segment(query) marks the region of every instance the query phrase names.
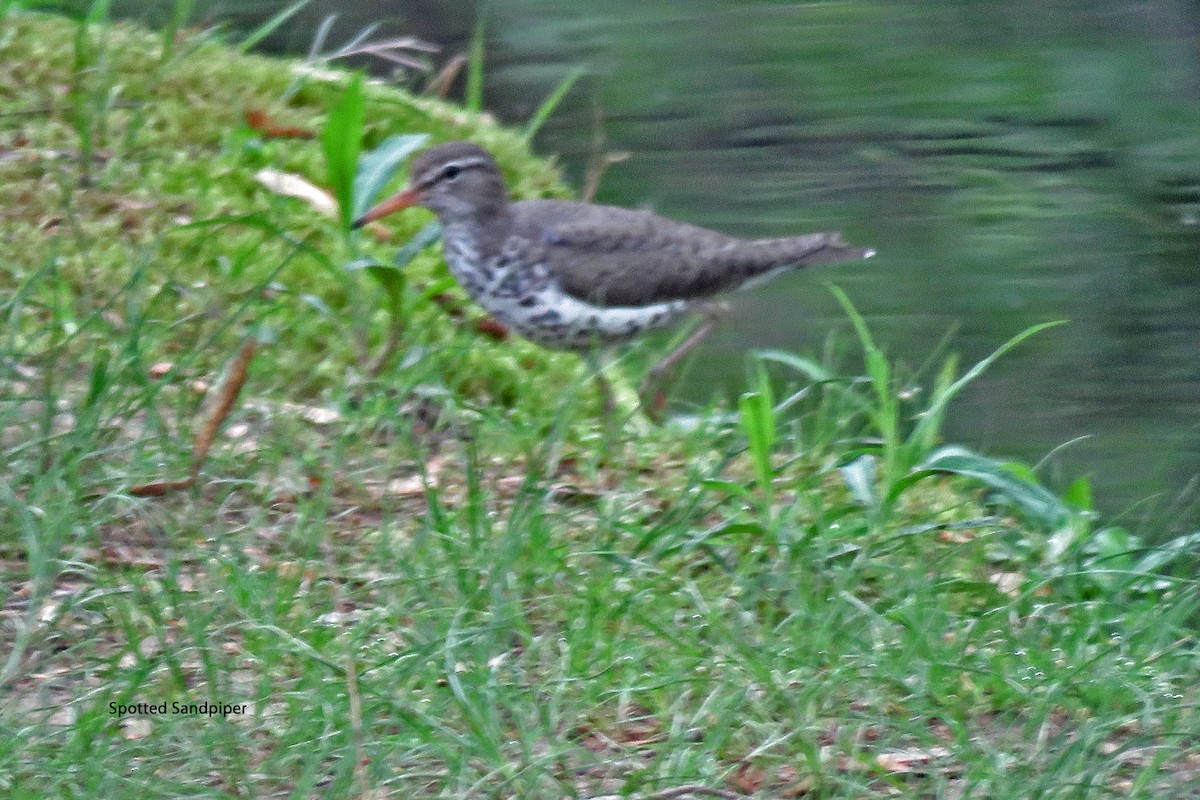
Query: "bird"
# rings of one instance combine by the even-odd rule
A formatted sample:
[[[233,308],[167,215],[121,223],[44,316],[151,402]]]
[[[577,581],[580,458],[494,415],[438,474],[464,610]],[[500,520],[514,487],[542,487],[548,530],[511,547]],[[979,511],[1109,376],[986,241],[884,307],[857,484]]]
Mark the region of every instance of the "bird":
[[[639,392],[646,415],[658,422],[663,398],[657,391],[664,377],[711,332],[727,307],[719,297],[798,268],[871,257],[875,251],[850,245],[835,231],[777,238],[744,239],[640,210],[576,201],[543,199],[511,200],[500,167],[487,149],[468,141],[453,141],[427,148],[412,161],[409,184],[353,221],[356,228],[414,205],[433,211],[441,226],[444,257],[449,270],[468,295],[501,324],[545,348],[578,352],[589,361],[601,386],[606,414],[614,408],[611,389],[603,378],[599,355],[650,330],[668,327],[690,312],[702,320],[693,333],[649,370]]]

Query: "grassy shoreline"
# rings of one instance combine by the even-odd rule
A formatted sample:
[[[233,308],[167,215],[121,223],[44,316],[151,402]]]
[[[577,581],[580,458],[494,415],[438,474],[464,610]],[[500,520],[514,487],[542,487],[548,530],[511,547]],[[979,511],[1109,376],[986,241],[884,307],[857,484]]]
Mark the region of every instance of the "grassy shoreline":
[[[913,400],[860,324],[869,375],[861,379],[786,353],[754,364],[740,408],[659,429],[627,426],[619,442],[606,440],[592,389],[574,357],[480,335],[473,310],[428,248],[406,267],[406,325],[397,355],[376,373],[364,366],[388,336],[383,292],[358,270],[336,220],[257,181],[264,168],[327,183],[318,142],[266,137],[243,121],[246,109],[317,134],[345,86],[346,74],[308,72],[289,62],[245,56],[204,37],[163,38],[132,26],[14,13],[0,22],[0,312],[0,445],[8,472],[0,484],[0,692],[0,786],[14,797],[455,797],[919,797],[1191,797],[1200,787],[1195,584],[1170,574],[1170,545],[1155,549],[1095,519],[1085,481],[1059,499],[1039,487],[1028,471],[940,445],[936,425],[960,372],[952,362]],[[495,151],[517,196],[566,196],[554,167],[530,156],[520,136],[447,104],[368,86],[366,145],[412,130],[478,141]],[[227,368],[249,339],[258,343],[245,380],[193,486],[152,498],[131,490],[187,476]],[[402,214],[391,239],[362,245],[383,260],[428,220]],[[774,397],[765,369],[795,387],[791,397]],[[242,713],[187,712],[201,705],[246,705]],[[144,706],[123,717],[110,704]]]

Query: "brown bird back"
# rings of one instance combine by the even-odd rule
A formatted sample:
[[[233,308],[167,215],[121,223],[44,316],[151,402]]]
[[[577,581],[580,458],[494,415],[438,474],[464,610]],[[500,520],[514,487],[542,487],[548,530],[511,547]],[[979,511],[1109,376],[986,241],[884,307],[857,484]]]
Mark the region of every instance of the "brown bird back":
[[[783,270],[868,257],[872,251],[847,245],[838,233],[820,233],[784,238],[746,240],[642,211],[556,200],[530,200],[513,203],[513,232],[529,242],[531,263],[544,262],[564,292],[578,299],[602,306],[640,307],[671,300],[697,300],[737,288]]]

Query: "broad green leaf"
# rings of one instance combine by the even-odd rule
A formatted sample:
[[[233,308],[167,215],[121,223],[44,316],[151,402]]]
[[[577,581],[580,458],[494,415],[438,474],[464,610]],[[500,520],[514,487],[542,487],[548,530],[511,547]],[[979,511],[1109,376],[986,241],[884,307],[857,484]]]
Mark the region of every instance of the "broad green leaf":
[[[852,495],[863,507],[874,508],[877,504],[876,486],[877,474],[877,460],[875,456],[867,454],[862,456],[843,466],[839,467],[839,471]]]
[[[402,164],[428,140],[428,134],[404,134],[391,136],[374,149],[362,155],[358,161],[357,171],[353,183],[353,219],[361,216],[375,203],[383,189],[394,176]]]
[[[936,451],[919,465],[919,469],[952,473],[980,481],[1009,500],[1033,520],[1049,528],[1058,528],[1064,525],[1074,516],[1069,508],[1052,493],[1039,484],[1019,475],[1011,466],[977,454],[957,446],[947,446]]]
[[[1080,511],[1092,511],[1094,507],[1090,482],[1086,476],[1074,481],[1068,486],[1063,495],[1063,500],[1071,506]]]
[[[345,266],[347,270],[364,270],[380,285],[386,296],[389,313],[396,317],[403,312],[403,299],[406,280],[404,272],[398,267],[369,258],[354,260]]]
[[[339,206],[340,219],[347,232],[354,218],[354,198],[355,180],[364,126],[364,96],[362,75],[356,73],[348,83],[340,99],[329,112],[327,121],[321,133],[321,143],[325,157],[330,187]]]
[[[762,391],[745,393],[739,400],[742,427],[747,436],[749,450],[754,464],[760,487],[764,492],[769,492],[772,486],[773,472],[771,460],[776,434],[774,414],[769,393]]]
[[[1133,566],[1134,571],[1145,574],[1159,571],[1164,566],[1182,556],[1187,556],[1194,560],[1200,557],[1200,530],[1176,538],[1153,548]]]

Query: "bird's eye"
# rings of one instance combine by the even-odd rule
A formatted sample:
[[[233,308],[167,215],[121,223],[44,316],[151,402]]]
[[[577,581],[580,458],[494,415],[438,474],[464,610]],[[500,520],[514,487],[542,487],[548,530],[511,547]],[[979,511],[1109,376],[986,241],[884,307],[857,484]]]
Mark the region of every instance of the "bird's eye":
[[[443,171],[442,175],[445,180],[454,180],[462,172],[461,167],[454,165],[448,165]]]

